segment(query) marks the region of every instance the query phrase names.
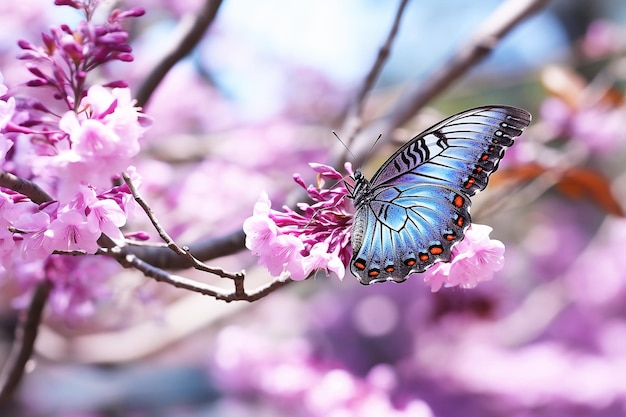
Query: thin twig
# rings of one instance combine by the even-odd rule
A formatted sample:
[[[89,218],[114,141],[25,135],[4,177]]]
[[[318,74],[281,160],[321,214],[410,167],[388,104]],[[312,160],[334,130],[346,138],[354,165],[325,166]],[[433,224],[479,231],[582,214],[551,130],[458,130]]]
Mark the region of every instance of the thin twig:
[[[125,182],[129,188],[136,202],[141,206],[160,236],[167,245],[169,249],[181,257],[186,259],[195,269],[214,274],[220,277],[232,279],[236,282],[244,277],[243,272],[235,273],[230,273],[223,270],[221,268],[211,267],[203,263],[192,255],[188,247],[179,247],[160,224],[153,211],[137,190],[128,174],[124,172],[122,176]]]
[[[362,126],[362,116],[365,99],[377,80],[390,54],[392,46],[397,34],[402,16],[409,0],[401,0],[398,8],[391,28],[384,43],[380,48],[378,52],[377,57],[364,80],[362,85],[352,105],[347,114],[342,132],[347,144],[351,142]]]
[[[166,51],[163,57],[150,74],[145,79],[143,83],[139,88],[136,96],[138,107],[145,107],[151,96],[154,91],[168,72],[176,63],[189,54],[202,38],[204,34],[213,21],[222,2],[221,0],[206,0],[204,4],[197,14],[193,22],[170,50]]]
[[[160,242],[140,241],[126,238],[125,240],[124,238],[124,245],[131,246],[143,247],[152,248],[168,248],[167,244]]]
[[[551,0],[508,0],[492,13],[478,28],[447,62],[441,66],[426,80],[422,80],[407,92],[404,98],[398,101],[387,117],[390,125],[396,127],[402,125],[417,113],[424,105],[449,87],[472,67],[478,63],[493,51],[502,38],[521,22],[544,8]]]
[[[48,280],[44,280],[37,285],[27,311],[20,312],[20,317],[15,334],[15,338],[8,357],[0,374],[0,404],[5,404],[11,399],[23,376],[26,365],[32,355],[40,324],[44,308],[47,300],[51,285]]]
[[[235,290],[231,292],[227,292],[221,288],[208,284],[196,281],[180,276],[168,273],[154,266],[131,254],[125,254],[120,251],[109,251],[107,254],[117,259],[119,263],[125,267],[139,270],[146,276],[154,279],[157,281],[167,283],[175,287],[184,289],[227,302],[236,301],[255,301],[288,284],[291,280],[282,281],[278,280],[273,281],[265,286],[257,289],[250,293],[247,293],[243,285],[244,281],[244,275],[238,275],[234,278],[235,286]]]

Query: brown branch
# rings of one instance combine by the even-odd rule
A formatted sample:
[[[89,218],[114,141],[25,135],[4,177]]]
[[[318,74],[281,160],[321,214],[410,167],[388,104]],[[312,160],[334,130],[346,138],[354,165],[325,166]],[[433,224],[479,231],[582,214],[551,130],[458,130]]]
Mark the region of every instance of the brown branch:
[[[478,63],[493,51],[502,38],[521,22],[530,17],[545,7],[551,0],[508,0],[492,13],[478,28],[447,62],[441,66],[425,80],[422,80],[405,94],[404,98],[398,101],[386,118],[390,126],[396,127],[402,125],[412,117],[428,102],[448,88],[472,67]]]
[[[220,277],[233,279],[236,282],[244,277],[244,273],[230,273],[218,268],[209,266],[203,263],[193,256],[188,247],[180,247],[175,242],[163,228],[160,224],[153,211],[137,190],[128,174],[124,172],[122,176],[125,182],[129,188],[136,202],[141,206],[160,236],[167,245],[168,248],[177,255],[183,258],[194,268],[198,270],[214,274]]]
[[[209,238],[188,245],[189,251],[198,260],[205,261],[234,254],[239,252],[245,248],[245,234],[241,229],[222,236]],[[173,252],[168,248],[160,248],[140,246],[126,246],[125,251],[130,254],[133,254],[145,260],[156,267],[164,269],[184,269],[193,267],[193,264],[186,258],[180,256]]]
[[[508,0],[492,13],[474,32],[466,43],[460,46],[448,61],[439,67],[428,77],[412,87],[408,87],[406,93],[395,104],[387,115],[375,121],[359,132],[353,143],[352,151],[355,156],[355,163],[360,166],[367,156],[373,139],[382,134],[383,140],[389,139],[393,130],[407,122],[428,102],[442,93],[470,69],[488,55],[497,45],[501,39],[520,23],[542,9],[548,4],[550,0]],[[344,161],[339,151],[331,165],[336,166],[342,166]]]
[[[365,78],[361,87],[346,117],[343,132],[347,143],[349,144],[360,129],[362,124],[362,116],[365,99],[377,80],[390,54],[392,46],[398,31],[401,19],[407,4],[409,0],[401,0],[391,28],[384,43],[380,48],[376,59]]]
[[[213,21],[222,2],[221,0],[205,0],[204,4],[197,14],[195,19],[178,41],[170,50],[166,51],[163,57],[150,74],[146,78],[143,83],[139,88],[136,97],[138,107],[145,107],[152,94],[170,69],[179,61],[191,52],[199,42],[206,31]]]
[[[0,187],[8,188],[30,198],[34,203],[39,204],[54,200],[44,190],[34,183],[25,179],[16,176],[10,173],[0,170]]]
[[[8,357],[0,374],[0,405],[5,404],[11,399],[23,376],[26,365],[32,355],[40,324],[43,312],[51,286],[49,281],[45,280],[38,284],[29,305],[28,310],[20,313],[20,317],[15,334],[15,338]]]
[[[15,333],[15,338],[8,356],[0,372],[0,406],[10,401],[22,378],[28,361],[32,355],[42,316],[48,297],[51,285],[49,281],[46,280],[38,284],[26,312],[21,312]],[[0,186],[17,192],[28,197],[36,204],[40,204],[54,200],[46,192],[33,182],[26,180],[4,171],[0,171]]]
[[[235,286],[235,290],[231,292],[227,292],[223,289],[212,285],[196,281],[180,276],[168,273],[154,266],[131,254],[125,254],[120,251],[113,250],[106,253],[116,259],[122,266],[139,270],[146,276],[154,279],[157,281],[167,283],[175,287],[184,289],[227,302],[236,301],[255,301],[268,295],[272,292],[288,284],[291,280],[282,281],[278,280],[273,281],[267,285],[259,288],[250,293],[246,292],[244,285],[244,274],[238,275],[234,278]]]

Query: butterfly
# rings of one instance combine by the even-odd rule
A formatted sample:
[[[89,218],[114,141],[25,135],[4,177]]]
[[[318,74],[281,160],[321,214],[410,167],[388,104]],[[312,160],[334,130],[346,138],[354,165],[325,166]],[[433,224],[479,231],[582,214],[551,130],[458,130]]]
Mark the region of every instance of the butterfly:
[[[474,108],[449,117],[414,137],[394,153],[378,170],[369,182],[359,169],[352,174],[353,185],[348,184],[349,196],[353,201],[356,211],[353,221],[351,241],[353,253],[349,268],[363,285],[388,281],[404,282],[410,274],[423,272],[435,263],[450,261],[452,246],[463,240],[465,232],[470,224],[470,197],[486,187],[490,174],[495,171],[506,150],[530,123],[531,115],[525,110],[513,107],[496,105]]]

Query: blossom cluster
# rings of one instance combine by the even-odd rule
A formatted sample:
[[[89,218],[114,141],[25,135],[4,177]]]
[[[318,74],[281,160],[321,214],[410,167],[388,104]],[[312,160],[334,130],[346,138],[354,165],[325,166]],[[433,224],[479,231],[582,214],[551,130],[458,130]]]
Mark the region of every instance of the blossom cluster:
[[[307,191],[308,196],[315,202],[312,206],[303,202],[298,205],[300,213],[284,206],[284,212],[273,210],[269,198],[264,193],[255,206],[253,215],[243,223],[246,234],[246,246],[259,258],[259,262],[274,276],[299,280],[305,279],[316,270],[332,271],[342,280],[349,264],[351,254],[350,237],[353,214],[348,191],[343,181],[344,177],[331,167],[319,164],[309,164],[318,175],[318,184],[306,186],[300,175],[296,174],[293,179]],[[459,286],[463,288],[472,288],[482,281],[490,280],[495,272],[503,267],[504,246],[502,242],[490,238],[491,227],[474,224],[467,229],[465,239],[453,248],[451,261],[447,263],[438,263],[421,275],[434,292],[443,287]],[[335,180],[335,185],[330,188],[323,188],[326,180]],[[351,173],[351,167],[347,163],[346,170]]]
[[[23,272],[29,263],[35,263],[44,274],[39,274],[35,280],[49,279],[53,284],[53,299],[65,298],[64,302],[53,302],[57,310],[80,311],[82,316],[89,309],[85,304],[90,297],[99,298],[103,293],[96,284],[89,286],[76,277],[76,285],[66,279],[77,274],[68,271],[89,264],[93,270],[107,270],[94,265],[101,261],[60,261],[52,254],[69,251],[90,254],[97,252],[99,239],[103,233],[114,240],[124,239],[121,230],[134,203],[129,188],[121,181],[120,172],[128,171],[139,180],[131,165],[132,159],[140,150],[140,139],[149,124],[148,120],[135,105],[124,81],[90,85],[90,74],[103,64],[113,61],[132,61],[131,48],[127,44],[128,34],[121,25],[124,19],[143,15],[143,10],[113,11],[105,24],[96,24],[91,19],[99,2],[62,1],[56,3],[83,10],[86,18],[74,29],[62,24],[42,34],[42,46],[23,40],[18,45],[25,51],[20,57],[34,78],[25,85],[38,88],[40,98],[8,96],[8,88],[0,83],[0,95],[4,97],[0,104],[0,168],[5,172],[30,181],[30,187],[40,189],[46,197],[34,199],[29,191],[17,192],[8,183],[0,189],[0,271],[7,275],[19,275],[26,290],[31,283]]]
[[[343,176],[331,167],[320,164],[310,164],[313,170],[319,174],[317,186],[307,185],[299,174],[294,175],[295,182],[303,188],[315,203],[311,205],[302,202],[298,206],[300,213],[284,206],[284,212],[272,210],[269,198],[264,193],[254,207],[254,214],[244,222],[243,228],[247,236],[246,245],[259,259],[260,264],[266,267],[273,276],[289,277],[294,280],[303,280],[316,270],[321,269],[334,272],[341,280],[345,273],[345,266],[351,257],[350,234],[352,218],[346,197],[348,192],[343,183]],[[322,188],[326,180],[333,180],[337,185],[332,188]]]

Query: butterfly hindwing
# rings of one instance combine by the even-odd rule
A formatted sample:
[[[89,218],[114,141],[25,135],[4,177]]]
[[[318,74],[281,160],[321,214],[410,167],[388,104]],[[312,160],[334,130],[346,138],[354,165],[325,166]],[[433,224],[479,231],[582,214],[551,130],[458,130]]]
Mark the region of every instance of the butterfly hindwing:
[[[353,257],[350,270],[365,284],[392,280],[398,282],[404,281],[411,273],[422,272],[435,263],[450,260],[452,247],[464,238],[464,232],[470,224],[470,197],[486,187],[489,175],[496,170],[505,150],[530,122],[530,114],[523,110],[506,106],[490,106],[469,110],[450,117],[418,135],[394,153],[380,168],[369,183],[359,174],[355,176],[354,198],[357,209],[353,226]]]

